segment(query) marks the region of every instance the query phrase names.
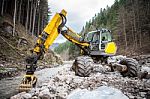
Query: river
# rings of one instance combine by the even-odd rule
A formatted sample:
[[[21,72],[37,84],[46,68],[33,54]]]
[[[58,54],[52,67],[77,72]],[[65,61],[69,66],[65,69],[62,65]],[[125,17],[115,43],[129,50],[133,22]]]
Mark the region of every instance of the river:
[[[18,90],[17,89],[22,79],[23,75],[22,73],[20,76],[13,77],[11,78],[7,78],[0,80],[0,99],[5,99],[9,98],[14,95],[18,93]],[[64,62],[64,65],[60,65],[56,67],[52,68],[46,68],[35,72],[35,73],[38,78],[38,80],[37,85],[41,85],[42,83],[46,82],[51,78],[49,77],[53,77],[54,74],[55,76],[58,72],[59,71],[60,71],[67,67],[70,67],[72,63],[72,61],[67,61],[69,62]]]

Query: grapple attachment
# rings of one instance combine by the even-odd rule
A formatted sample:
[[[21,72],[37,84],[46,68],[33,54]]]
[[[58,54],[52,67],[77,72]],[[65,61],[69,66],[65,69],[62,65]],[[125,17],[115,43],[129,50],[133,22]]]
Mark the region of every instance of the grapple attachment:
[[[21,92],[26,91],[26,92],[31,90],[31,88],[34,88],[36,86],[37,78],[35,75],[25,75],[23,78],[22,83],[21,81],[21,85],[20,83],[18,90],[19,88],[19,92]]]

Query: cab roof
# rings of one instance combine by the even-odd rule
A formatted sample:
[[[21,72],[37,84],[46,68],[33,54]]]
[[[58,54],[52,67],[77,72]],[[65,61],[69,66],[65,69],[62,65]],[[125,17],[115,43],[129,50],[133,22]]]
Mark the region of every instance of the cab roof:
[[[101,33],[108,32],[112,32],[110,30],[104,28],[97,30],[88,32],[88,33],[101,32]]]

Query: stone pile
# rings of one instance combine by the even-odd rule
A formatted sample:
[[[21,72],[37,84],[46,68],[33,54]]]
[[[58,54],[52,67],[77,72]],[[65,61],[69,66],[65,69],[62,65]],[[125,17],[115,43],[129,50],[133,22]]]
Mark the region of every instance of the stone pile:
[[[102,69],[101,70],[103,71],[95,72],[88,77],[83,77],[75,76],[74,72],[69,69],[71,68],[66,68],[62,71],[58,72],[58,74],[51,78],[50,79],[48,83],[44,83],[37,88],[33,89],[28,93],[21,93],[10,98],[13,99],[18,99],[15,97],[25,97],[40,98],[47,99],[51,98],[53,99],[55,96],[55,99],[66,99],[70,93],[77,89],[85,89],[91,91],[96,89],[99,87],[103,86],[112,87],[118,89],[124,93],[122,94],[124,94],[131,99],[149,99],[150,97],[150,79],[144,79],[140,80],[139,78],[133,78],[123,77],[117,72],[108,72],[110,68],[101,66]]]

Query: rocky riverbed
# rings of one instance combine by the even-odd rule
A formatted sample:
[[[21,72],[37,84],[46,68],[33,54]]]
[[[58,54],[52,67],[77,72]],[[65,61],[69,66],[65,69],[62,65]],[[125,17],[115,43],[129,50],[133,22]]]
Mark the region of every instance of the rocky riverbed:
[[[30,98],[40,99],[38,98],[47,99],[51,99],[49,98],[56,99],[67,99],[70,94],[78,89],[82,90],[82,89],[90,91],[96,90],[101,87],[106,86],[110,88],[115,88],[121,91],[127,98],[134,99],[150,99],[150,79],[140,79],[137,77],[133,78],[123,77],[117,72],[110,72],[110,68],[108,66],[104,66],[96,64],[92,64],[96,66],[94,67],[100,67],[96,69],[96,72],[94,72],[88,77],[83,77],[75,76],[74,72],[70,70],[71,64],[72,63],[66,64],[62,69],[58,70],[57,67],[53,70],[51,71],[57,70],[59,71],[52,76],[47,77],[49,78],[43,78],[46,79],[46,80],[39,84],[37,88],[33,89],[29,92],[28,93],[24,92],[18,94],[11,97],[11,99]],[[145,70],[150,70],[150,67],[147,65],[142,65],[148,69]],[[68,98],[71,99],[81,99],[79,98]],[[45,74],[50,73],[52,72],[46,72],[45,70]],[[114,99],[120,99],[120,97],[116,98]],[[146,71],[149,73],[150,73],[150,71]],[[41,77],[44,77],[44,74],[42,74],[43,76]]]
[[[22,79],[24,74],[26,73],[24,72],[21,73],[21,74],[15,77],[10,77],[4,78],[0,80],[0,99],[4,99],[9,98],[14,95],[18,93],[18,89],[17,89]],[[45,83],[49,81],[50,77],[51,77],[57,74],[59,72],[57,71],[62,71],[64,69],[71,65],[67,65],[73,63],[71,62],[65,62],[64,65],[59,65],[59,66],[57,65],[53,67],[55,68],[46,68],[37,70],[35,73],[37,75],[38,79],[37,85],[38,87],[42,85],[42,83]],[[40,65],[39,67],[41,67]]]

